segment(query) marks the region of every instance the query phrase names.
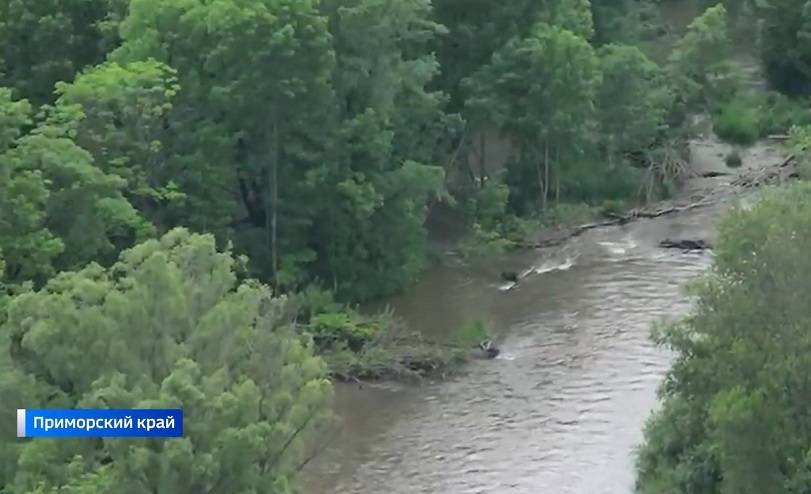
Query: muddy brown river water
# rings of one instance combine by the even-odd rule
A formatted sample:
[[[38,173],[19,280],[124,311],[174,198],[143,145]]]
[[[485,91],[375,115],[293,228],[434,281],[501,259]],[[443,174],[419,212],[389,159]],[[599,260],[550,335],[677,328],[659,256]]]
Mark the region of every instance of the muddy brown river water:
[[[682,315],[691,307],[683,286],[709,266],[710,253],[663,250],[656,245],[664,238],[712,238],[723,209],[741,199],[732,195],[721,203],[674,215],[590,231],[559,248],[527,252],[488,268],[448,264],[434,268],[415,289],[391,301],[396,313],[413,325],[433,334],[474,318],[484,319],[497,334],[502,353],[496,360],[473,362],[463,375],[444,382],[411,385],[339,386],[335,406],[344,423],[339,436],[303,473],[303,491],[310,494],[493,493],[630,494],[634,483],[634,450],[641,441],[644,422],[656,405],[656,391],[672,357],[649,339],[652,324]],[[693,156],[703,169],[724,169],[718,146],[704,143],[697,146]],[[510,291],[498,281],[498,272],[506,264],[534,271]],[[761,149],[744,156],[750,166],[778,158],[773,150]],[[730,178],[696,179],[691,187],[705,188]]]

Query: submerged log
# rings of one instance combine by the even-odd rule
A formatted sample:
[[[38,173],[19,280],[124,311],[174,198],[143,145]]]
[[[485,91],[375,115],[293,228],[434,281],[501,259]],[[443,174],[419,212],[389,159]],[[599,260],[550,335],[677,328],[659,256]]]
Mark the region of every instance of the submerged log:
[[[659,246],[665,248],[674,248],[688,251],[693,250],[703,250],[712,248],[710,244],[704,240],[695,240],[685,239],[677,240],[665,239],[659,243]]]
[[[708,171],[710,172],[706,172],[701,175],[702,178],[713,178],[721,176],[728,176],[732,174],[726,172],[712,171]]]

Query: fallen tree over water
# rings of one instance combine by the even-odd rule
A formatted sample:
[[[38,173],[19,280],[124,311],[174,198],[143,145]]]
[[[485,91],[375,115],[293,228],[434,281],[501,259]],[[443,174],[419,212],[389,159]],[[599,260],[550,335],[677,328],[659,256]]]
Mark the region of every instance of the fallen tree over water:
[[[688,251],[695,250],[704,250],[712,248],[710,244],[704,240],[699,239],[697,240],[686,239],[678,240],[665,239],[659,243],[659,247],[677,249]]]
[[[756,169],[741,170],[735,179],[728,183],[712,187],[699,198],[693,202],[685,204],[666,206],[659,205],[655,207],[633,209],[622,215],[616,215],[612,218],[601,221],[584,224],[561,230],[554,235],[537,241],[518,242],[517,246],[523,248],[545,248],[558,246],[590,230],[603,227],[620,225],[644,218],[650,219],[688,211],[697,208],[714,204],[724,197],[734,194],[743,190],[773,184],[781,184],[797,178],[795,155],[789,155],[782,162]],[[720,174],[715,176],[725,176],[729,174]]]

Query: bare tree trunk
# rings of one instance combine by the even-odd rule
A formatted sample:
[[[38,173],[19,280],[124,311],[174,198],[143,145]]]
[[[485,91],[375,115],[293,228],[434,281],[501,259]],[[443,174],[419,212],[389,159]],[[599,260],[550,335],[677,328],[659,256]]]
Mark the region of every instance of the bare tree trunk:
[[[279,146],[279,134],[277,118],[274,111],[272,116],[271,129],[271,141],[272,149],[270,155],[270,169],[268,174],[269,186],[269,196],[266,196],[265,206],[266,210],[265,218],[266,224],[266,234],[271,252],[271,261],[272,275],[274,282],[274,289],[278,290],[278,243],[277,234],[278,212],[278,170],[280,153]]]
[[[539,188],[539,199],[541,211],[545,209],[544,194],[544,184],[541,166],[541,160],[535,159],[537,179]]]
[[[446,167],[446,173],[449,177],[455,167],[460,153],[466,147],[465,145],[468,138],[469,131],[470,127],[466,121],[463,129],[463,133],[461,137],[459,142],[450,158],[448,163]]]
[[[544,175],[542,195],[542,210],[546,211],[547,207],[547,202],[549,190],[550,174],[549,149],[549,143],[547,138],[544,143],[545,148],[544,153]]]
[[[560,150],[557,146],[555,152],[556,156],[555,163],[555,203],[556,207],[559,206],[560,200],[560,177],[561,173],[560,158]]]
[[[486,138],[485,133],[483,130],[480,134],[480,144],[479,163],[480,172],[479,181],[480,188],[483,188],[485,182],[486,172]]]

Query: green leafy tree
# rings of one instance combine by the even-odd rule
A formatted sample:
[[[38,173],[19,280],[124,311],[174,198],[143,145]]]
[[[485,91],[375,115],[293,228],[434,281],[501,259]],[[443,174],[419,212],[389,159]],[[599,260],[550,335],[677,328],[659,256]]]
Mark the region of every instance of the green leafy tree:
[[[732,48],[728,34],[726,9],[721,3],[709,8],[701,15],[691,22],[684,37],[677,44],[668,61],[668,66],[675,93],[682,105],[689,109],[706,109],[708,104],[716,103],[720,99],[730,96],[734,91],[729,91],[728,84],[736,79],[729,62]]]
[[[666,87],[664,75],[658,66],[647,58],[642,51],[635,47],[623,45],[606,45],[598,50],[602,80],[597,93],[597,117],[600,133],[609,160],[613,161],[622,153],[649,148],[663,131],[670,101],[670,94]]]
[[[334,82],[337,111],[337,128],[333,134],[326,166],[318,168],[311,176],[321,199],[315,220],[313,249],[317,252],[316,275],[327,281],[342,295],[363,299],[390,293],[413,281],[425,264],[425,234],[423,227],[428,202],[444,193],[444,171],[436,163],[446,158],[448,135],[455,122],[454,118],[444,113],[445,95],[428,88],[440,68],[428,49],[428,42],[445,31],[432,20],[429,1],[332,0],[322,2],[322,8],[328,17],[336,51]]]
[[[179,89],[173,69],[153,60],[122,65],[113,62],[100,65],[80,75],[74,83],[57,83],[58,106],[78,105],[82,114],[74,141],[93,155],[95,161],[105,172],[119,176],[127,181],[126,195],[154,224],[165,225],[166,221],[162,219],[174,201],[182,201],[184,196],[177,181],[184,179],[184,170],[171,170],[168,165],[177,165],[169,159],[165,145],[170,139],[168,120],[172,107],[172,101]]]
[[[587,41],[568,30],[540,23],[530,37],[513,39],[493,57],[493,61],[468,81],[471,95],[465,103],[472,112],[485,115],[509,136],[517,140],[521,155],[518,165],[526,178],[535,177],[529,181],[521,180],[523,185],[515,184],[524,189],[517,197],[536,197],[541,209],[545,209],[553,181],[555,185],[555,197],[559,198],[562,160],[572,156],[585,147],[587,131],[593,114],[595,95],[600,80],[599,63],[594,51]]]
[[[207,129],[182,147],[193,150],[195,140],[219,133],[223,136],[208,144],[220,148],[211,153],[224,169],[213,175],[221,188],[239,195],[247,217],[235,219],[241,227],[235,234],[241,248],[251,254],[256,269],[272,278],[277,286],[286,281],[281,266],[298,254],[308,220],[295,198],[312,196],[299,188],[314,158],[312,149],[325,123],[329,121],[329,84],[333,55],[325,18],[317,11],[317,2],[255,0],[247,2],[158,2],[151,0],[136,0],[131,3],[129,16],[121,27],[125,42],[115,55],[116,60],[132,61],[152,57],[175,68],[182,90],[175,105],[178,115],[186,115],[176,124],[188,133],[192,124]]]
[[[763,21],[760,36],[761,56],[770,80],[780,90],[794,94],[808,94],[811,89],[811,49],[808,44],[811,39],[811,6],[804,0],[770,0],[766,2],[756,2],[758,15]]]
[[[114,492],[192,493],[263,492],[284,494],[294,492],[294,474],[306,458],[314,436],[329,417],[328,406],[331,389],[323,361],[313,355],[312,342],[293,331],[291,315],[283,299],[272,298],[269,288],[256,282],[238,282],[238,261],[228,252],[218,252],[213,237],[176,228],[157,240],[150,240],[122,253],[118,262],[108,270],[94,264],[80,271],[61,273],[40,290],[16,295],[9,303],[8,320],[1,330],[4,351],[0,355],[0,389],[4,397],[0,408],[10,407],[24,396],[26,405],[48,408],[182,408],[184,412],[184,438],[164,441],[122,440],[44,440],[21,443],[3,438],[0,477],[8,493],[95,493]]]
[[[0,4],[0,85],[15,88],[19,94],[37,103],[52,102],[55,82],[72,80],[75,74],[87,66],[100,62],[106,53],[116,42],[115,26],[120,18],[122,7],[120,0],[43,0],[39,1],[13,0],[2,0]]]
[[[127,182],[117,176],[106,174],[94,164],[92,156],[73,141],[79,116],[75,112],[52,109],[47,120],[39,121],[29,133],[24,132],[33,125],[30,105],[24,100],[14,101],[9,89],[0,89],[0,212],[0,246],[6,258],[6,277],[9,284],[29,280],[41,282],[59,270],[80,266],[92,260],[104,261],[114,259],[118,251],[151,234],[153,229],[121,194]]]
[[[750,210],[739,208],[730,213],[722,224],[711,271],[692,288],[698,304],[685,320],[658,331],[658,340],[675,351],[677,357],[661,389],[663,405],[648,424],[639,458],[639,491],[645,493],[762,493],[791,494],[807,492],[811,471],[809,451],[811,420],[807,405],[811,387],[811,339],[809,309],[805,295],[811,268],[806,246],[811,239],[811,186],[807,184],[767,192]]]
[[[594,35],[594,24],[590,0],[557,0],[554,6],[554,12],[551,18],[551,24],[570,31],[587,40],[591,39]]]
[[[494,53],[513,37],[526,34],[537,20],[541,11],[550,11],[549,2],[534,0],[517,0],[509,2],[494,2],[490,0],[434,0],[437,21],[448,28],[448,33],[435,39],[436,51],[442,69],[438,81],[439,86],[451,96],[450,108],[454,111],[461,111],[464,106],[464,94],[460,89],[460,85],[464,79],[470,77],[483,66],[488,64]]]

